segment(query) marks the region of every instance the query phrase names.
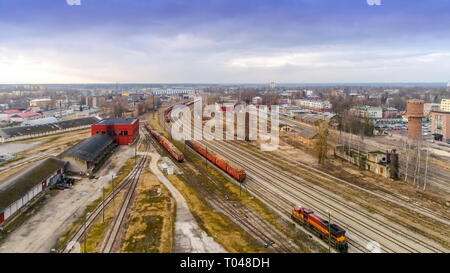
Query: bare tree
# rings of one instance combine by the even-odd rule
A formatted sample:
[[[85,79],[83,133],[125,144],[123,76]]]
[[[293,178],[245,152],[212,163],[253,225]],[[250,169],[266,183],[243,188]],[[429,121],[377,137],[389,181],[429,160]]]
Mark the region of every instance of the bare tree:
[[[329,127],[328,122],[324,121],[321,121],[318,127],[318,131],[317,140],[315,144],[315,150],[317,154],[319,164],[320,164],[324,165],[327,157],[328,147],[328,143]]]

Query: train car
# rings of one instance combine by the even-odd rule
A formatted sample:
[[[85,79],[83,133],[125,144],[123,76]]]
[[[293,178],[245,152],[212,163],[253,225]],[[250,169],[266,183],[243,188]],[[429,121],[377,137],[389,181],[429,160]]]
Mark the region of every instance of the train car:
[[[170,123],[171,121],[170,115],[173,108],[173,106],[170,107],[164,111],[164,119],[166,123]]]
[[[331,245],[339,251],[345,253],[348,251],[348,246],[347,239],[345,235],[346,231],[337,225],[335,224],[331,224],[327,221],[314,214],[312,210],[298,206],[293,209],[291,215],[292,220],[304,226],[312,231],[316,234],[323,240],[328,243],[329,237],[331,240]]]
[[[178,162],[182,162],[184,159],[184,154],[166,138],[161,134],[158,132],[154,130],[147,124],[143,125],[157,141],[174,157]]]
[[[172,143],[163,136],[161,136],[160,141],[160,142],[165,149],[178,161],[181,162],[184,160],[184,156],[182,152],[177,149]]]
[[[242,168],[219,155],[209,150],[203,145],[198,142],[194,141],[186,141],[186,144],[213,163],[221,169],[237,180],[237,181],[242,182],[245,180],[246,176],[245,170],[242,169]]]

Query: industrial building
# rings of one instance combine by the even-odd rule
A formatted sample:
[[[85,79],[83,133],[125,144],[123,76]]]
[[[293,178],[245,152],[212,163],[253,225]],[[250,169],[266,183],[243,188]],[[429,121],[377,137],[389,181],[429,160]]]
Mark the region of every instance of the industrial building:
[[[398,154],[394,149],[390,152],[386,152],[376,151],[366,152],[362,151],[346,146],[337,146],[334,151],[336,157],[346,161],[360,167],[361,169],[366,170],[387,178],[398,179],[399,177],[399,161]]]
[[[444,141],[448,143],[450,143],[450,112],[438,111],[432,111],[431,114],[431,122],[432,120],[431,130],[435,140],[440,141]]]
[[[46,189],[52,185],[60,181],[63,177],[66,162],[54,157],[50,157],[32,166],[13,175],[0,182],[0,225],[4,224],[8,220],[19,214],[22,209],[34,201],[37,200]]]
[[[49,98],[43,98],[41,99],[34,99],[30,101],[30,107],[34,107],[39,108],[43,110],[47,110],[53,107],[54,102]]]
[[[111,136],[115,140],[116,144],[121,145],[128,145],[134,142],[138,138],[139,134],[139,120],[135,118],[111,118],[102,120],[95,124],[91,126],[91,131],[93,136],[99,134],[105,134]]]
[[[102,161],[112,150],[116,146],[114,142],[114,138],[106,134],[98,134],[91,137],[80,142],[74,146],[64,152],[57,157],[68,163],[67,167],[67,171],[83,175],[85,174],[87,175],[91,174],[94,170]]]
[[[77,130],[81,129],[88,128],[99,120],[97,117],[86,117],[88,118],[83,118],[67,120],[46,124],[34,125],[30,126],[10,127],[0,129],[0,143],[8,142],[27,139],[37,137],[59,133],[67,131]]]
[[[409,100],[407,103],[407,110],[406,114],[408,119],[408,137],[410,140],[417,141],[421,141],[422,139],[422,122],[424,115],[424,103],[422,100],[412,99],[414,100]]]

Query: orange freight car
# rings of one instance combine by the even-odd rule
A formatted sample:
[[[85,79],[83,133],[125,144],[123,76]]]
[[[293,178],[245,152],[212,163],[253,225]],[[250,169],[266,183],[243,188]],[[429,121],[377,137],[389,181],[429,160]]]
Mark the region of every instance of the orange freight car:
[[[238,166],[239,165],[234,164],[221,156],[214,153],[198,142],[194,141],[186,141],[186,144],[213,163],[221,169],[227,173],[240,182],[242,182],[245,180],[246,176],[245,170]]]
[[[143,125],[159,143],[178,161],[181,162],[184,160],[184,156],[182,152],[177,149],[174,145],[161,134],[158,132],[154,130],[147,124]]]

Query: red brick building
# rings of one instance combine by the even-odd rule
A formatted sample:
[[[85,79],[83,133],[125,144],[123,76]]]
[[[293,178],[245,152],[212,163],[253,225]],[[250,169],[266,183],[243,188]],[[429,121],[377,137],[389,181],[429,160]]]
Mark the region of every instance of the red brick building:
[[[95,124],[91,126],[91,131],[92,135],[103,134],[107,134],[114,138],[116,143],[119,145],[127,145],[133,143],[139,135],[139,120],[135,118],[112,118],[102,120]]]

